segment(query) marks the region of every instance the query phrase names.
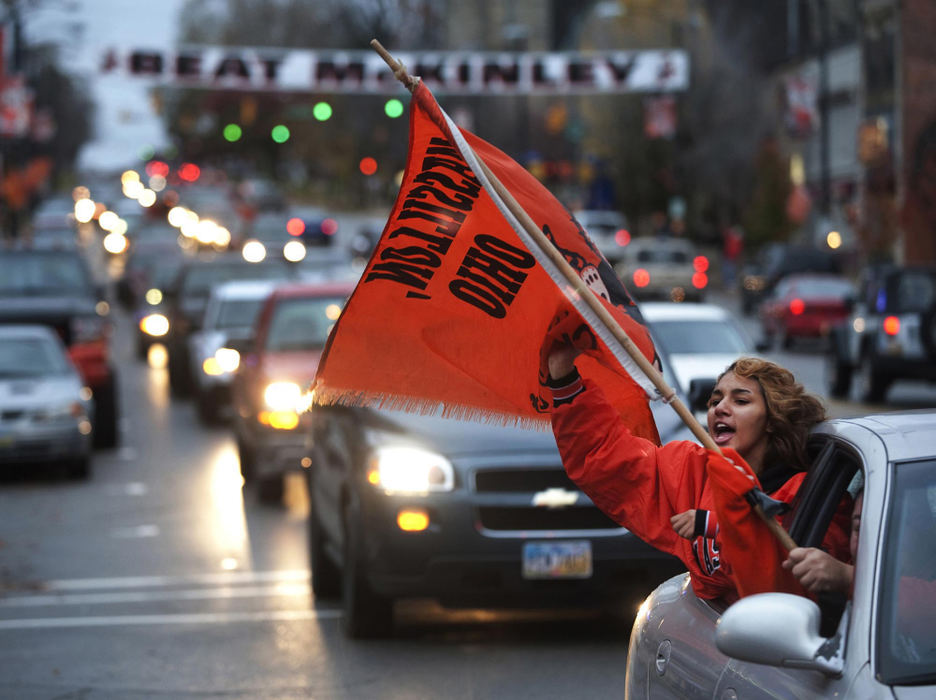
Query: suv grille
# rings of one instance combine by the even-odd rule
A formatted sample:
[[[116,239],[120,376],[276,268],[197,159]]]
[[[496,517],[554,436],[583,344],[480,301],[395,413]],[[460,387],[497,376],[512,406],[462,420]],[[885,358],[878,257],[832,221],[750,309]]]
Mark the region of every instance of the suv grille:
[[[553,509],[542,507],[531,507],[479,507],[480,522],[483,527],[490,530],[586,530],[619,529],[619,526],[594,506]]]
[[[480,493],[510,492],[508,493],[525,492],[533,493],[549,488],[563,488],[569,490],[577,490],[576,486],[562,469],[543,469],[538,468],[519,470],[480,470],[475,473],[475,490]]]
[[[592,504],[553,508],[533,505],[534,495],[551,488],[579,493],[578,489],[561,468],[537,468],[523,469],[488,468],[477,470],[474,474],[474,491],[487,497],[503,494],[510,497],[511,505],[480,505],[476,511],[481,528],[492,531],[618,530],[622,528]],[[518,494],[528,495],[527,505],[516,506]]]

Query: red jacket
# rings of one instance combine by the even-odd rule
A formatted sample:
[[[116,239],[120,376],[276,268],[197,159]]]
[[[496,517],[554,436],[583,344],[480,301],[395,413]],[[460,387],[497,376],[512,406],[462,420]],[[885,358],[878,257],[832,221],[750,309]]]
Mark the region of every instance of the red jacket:
[[[729,576],[731,569],[721,554],[718,529],[714,521],[714,502],[706,471],[708,450],[691,441],[676,441],[660,446],[631,434],[596,385],[586,379],[579,386],[574,384],[555,389],[552,426],[564,466],[571,479],[610,517],[652,546],[678,557],[690,571],[693,589],[699,598],[736,597],[735,587]],[[669,522],[672,516],[690,509],[709,511],[709,518],[697,528],[697,537],[691,541],[677,535]],[[829,552],[835,556],[848,557],[847,508],[843,508],[845,527],[837,520],[827,536]],[[805,476],[805,472],[799,472],[770,494],[775,499],[791,502]]]

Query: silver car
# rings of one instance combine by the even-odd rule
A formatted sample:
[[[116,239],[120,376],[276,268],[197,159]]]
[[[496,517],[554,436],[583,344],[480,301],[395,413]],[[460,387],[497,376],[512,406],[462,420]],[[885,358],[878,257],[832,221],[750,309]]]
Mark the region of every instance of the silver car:
[[[192,333],[188,339],[191,364],[190,373],[194,380],[196,405],[199,418],[204,423],[210,425],[219,421],[223,407],[230,404],[230,391],[231,381],[240,361],[239,353],[228,345],[252,338],[255,320],[265,300],[276,287],[276,282],[264,280],[241,280],[226,282],[212,287],[200,330]]]
[[[61,340],[50,328],[39,325],[0,325],[0,467],[7,471],[41,463],[63,465],[70,476],[83,478],[89,476],[91,465],[93,411],[90,390],[84,385]]]
[[[791,594],[769,593],[746,597],[730,606],[696,598],[685,573],[660,585],[642,605],[634,622],[627,662],[626,698],[895,698],[899,699],[936,697],[936,521],[936,409],[830,421],[814,431],[810,444],[815,464],[803,487],[789,532],[801,546],[818,546],[839,500],[858,471],[864,475],[864,495],[852,597],[822,596],[818,602]]]

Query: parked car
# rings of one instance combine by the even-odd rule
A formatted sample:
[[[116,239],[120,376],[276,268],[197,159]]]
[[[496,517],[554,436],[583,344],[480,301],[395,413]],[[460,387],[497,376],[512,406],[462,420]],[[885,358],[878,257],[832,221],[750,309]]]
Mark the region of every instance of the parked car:
[[[93,442],[96,447],[114,447],[118,441],[117,373],[110,356],[110,339],[112,327],[105,285],[96,283],[84,258],[72,250],[40,249],[0,250],[0,323],[38,323],[53,328],[63,340],[70,356],[93,395]]]
[[[717,305],[699,303],[645,302],[640,305],[640,310],[651,331],[656,345],[664,349],[671,365],[679,388],[687,395],[691,403],[704,404],[712,390],[718,376],[733,362],[742,356],[753,356],[763,349],[757,346],[744,328],[730,312]]]
[[[708,259],[699,255],[689,241],[679,238],[655,236],[634,238],[625,249],[619,261],[614,267],[616,273],[637,300],[703,301],[708,282]]]
[[[756,258],[743,266],[739,281],[742,312],[747,315],[753,314],[763,300],[773,292],[775,286],[781,279],[790,274],[811,272],[818,273],[841,274],[842,270],[841,256],[833,251],[800,244],[772,243],[761,249]]]
[[[639,698],[719,699],[724,698],[929,698],[936,692],[936,551],[932,545],[936,522],[936,413],[929,410],[828,421],[813,432],[809,445],[815,461],[795,508],[789,534],[802,546],[818,546],[840,499],[856,473],[864,475],[864,495],[851,600],[830,595],[815,600],[791,594],[767,593],[746,597],[732,605],[696,598],[685,573],[662,584],[643,603],[634,622],[627,658],[626,697]]]
[[[212,288],[206,308],[201,328],[189,336],[189,353],[192,363],[190,372],[194,379],[195,401],[198,414],[202,422],[209,425],[217,423],[223,412],[230,404],[230,384],[240,362],[239,352],[231,346],[250,340],[253,336],[255,321],[265,300],[275,288],[277,282],[248,280],[226,282]]]
[[[855,288],[853,283],[845,277],[829,274],[804,273],[789,275],[780,280],[773,291],[761,304],[758,311],[765,343],[772,344],[775,340],[782,348],[789,348],[797,340],[827,340],[832,327],[843,322],[848,317],[855,300]]]
[[[39,464],[63,465],[70,477],[86,478],[91,472],[93,407],[90,392],[68,355],[63,343],[51,328],[40,325],[0,325],[0,464],[4,470]]]
[[[846,321],[833,328],[826,374],[831,395],[839,398],[848,396],[855,377],[859,398],[871,402],[883,401],[890,386],[896,380],[906,379],[936,382],[936,265],[908,265],[904,266],[884,266],[867,270],[861,282],[854,307]]]
[[[231,280],[261,280],[288,281],[295,273],[295,268],[282,259],[272,259],[257,263],[248,263],[238,253],[203,254],[186,259],[166,291],[165,314],[169,322],[167,334],[163,338],[168,354],[168,369],[170,389],[175,396],[183,397],[190,396],[194,388],[194,378],[191,373],[191,360],[189,356],[189,335],[200,328],[211,288],[216,285]]]
[[[553,435],[548,432],[362,407],[314,406],[308,415],[309,554],[313,591],[317,599],[341,598],[345,631],[351,637],[383,636],[392,632],[395,600],[407,598],[434,598],[445,606],[498,608],[615,605],[647,590],[684,566],[678,560],[647,545],[604,515],[566,476]],[[657,401],[652,407],[662,441],[693,438],[673,410]],[[672,385],[672,374],[660,349],[664,364],[664,378]]]
[[[625,248],[631,240],[626,217],[620,212],[612,210],[579,210],[572,213],[575,218],[604,257],[612,266],[623,257]]]
[[[354,282],[323,282],[319,283],[298,283],[279,286],[267,297],[258,315],[252,338],[247,342],[233,344],[242,357],[231,383],[231,399],[233,407],[233,423],[242,474],[246,482],[257,482],[261,499],[268,501],[279,500],[282,495],[284,473],[299,470],[305,453],[303,430],[299,429],[302,397],[314,376],[329,333],[354,288]]]

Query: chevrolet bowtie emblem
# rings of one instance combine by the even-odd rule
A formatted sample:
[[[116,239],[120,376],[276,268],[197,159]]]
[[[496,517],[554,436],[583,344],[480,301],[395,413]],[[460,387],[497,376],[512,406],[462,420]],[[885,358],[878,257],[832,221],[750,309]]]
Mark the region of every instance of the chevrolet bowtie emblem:
[[[578,499],[579,493],[576,491],[571,491],[560,488],[550,488],[543,491],[537,492],[533,497],[532,504],[537,507],[560,508],[571,506],[575,504]]]

